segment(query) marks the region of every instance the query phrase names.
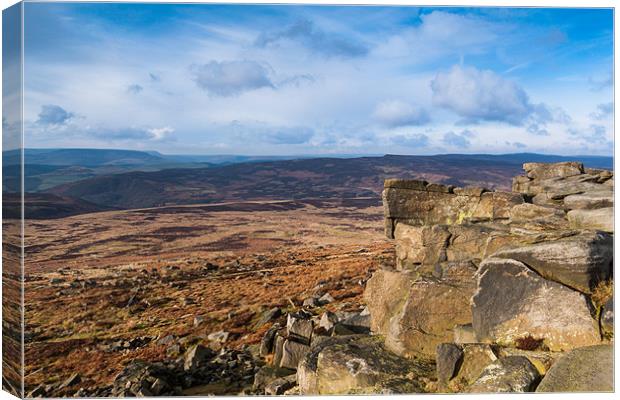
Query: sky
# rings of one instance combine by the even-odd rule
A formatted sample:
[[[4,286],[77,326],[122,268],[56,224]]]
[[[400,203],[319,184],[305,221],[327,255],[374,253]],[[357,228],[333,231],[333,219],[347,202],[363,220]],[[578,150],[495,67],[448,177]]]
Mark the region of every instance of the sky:
[[[509,8],[435,8],[368,6],[308,6],[82,3],[26,3],[24,22],[24,119],[26,147],[78,147],[153,150],[168,154],[246,154],[251,155],[501,153],[530,152],[570,155],[613,155],[613,11],[609,9]]]

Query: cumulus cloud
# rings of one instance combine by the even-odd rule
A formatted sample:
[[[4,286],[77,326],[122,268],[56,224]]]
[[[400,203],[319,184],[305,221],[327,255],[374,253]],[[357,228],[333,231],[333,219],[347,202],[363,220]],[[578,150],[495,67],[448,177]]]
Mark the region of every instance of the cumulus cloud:
[[[327,57],[343,57],[348,58],[365,56],[368,52],[368,48],[364,44],[353,39],[340,36],[332,32],[327,33],[315,26],[313,22],[307,19],[300,19],[291,25],[281,30],[272,32],[265,32],[258,36],[254,45],[261,47],[277,44],[284,41],[295,41],[312,51]]]
[[[534,110],[526,92],[514,82],[504,79],[492,71],[454,65],[450,71],[438,73],[431,83],[434,103],[438,106],[446,108],[471,121],[485,120],[490,121],[501,121],[516,125],[521,125]]]
[[[243,60],[239,61],[212,61],[203,65],[193,65],[191,69],[195,83],[202,89],[215,96],[221,96],[225,97],[238,95],[244,92],[250,91],[266,87],[273,88],[275,87],[269,76],[269,70],[263,65],[255,61]]]
[[[597,107],[596,111],[590,114],[590,117],[595,120],[603,120],[612,115],[614,107],[613,101],[608,103],[600,104]]]
[[[396,135],[391,138],[391,142],[395,145],[404,147],[417,148],[422,148],[427,146],[429,142],[428,136],[424,134],[415,134],[411,135]]]
[[[468,138],[473,137],[473,132],[466,130],[458,134],[451,131],[445,133],[442,139],[442,142],[447,145],[452,147],[463,148],[468,148],[471,144]]]
[[[539,136],[548,136],[549,132],[545,129],[546,124],[554,122],[564,124],[570,123],[571,119],[565,111],[558,107],[552,108],[543,103],[533,104],[525,90],[514,82],[504,78],[489,70],[479,70],[475,68],[456,65],[449,72],[439,72],[431,82],[434,104],[452,111],[463,118],[466,123],[474,123],[482,121],[496,121],[518,126],[527,125],[527,132]]]
[[[61,107],[57,105],[43,105],[39,114],[38,113],[38,118],[37,123],[44,126],[57,126],[64,125],[72,119],[75,115],[72,113],[67,111]]]
[[[396,100],[392,101],[386,101],[378,104],[373,113],[373,118],[385,126],[392,127],[396,127],[414,125],[422,125],[427,123],[430,119],[427,112],[423,108],[417,107],[401,101]]]
[[[127,87],[127,92],[133,94],[137,94],[143,91],[143,87],[141,85],[137,84],[132,84]]]

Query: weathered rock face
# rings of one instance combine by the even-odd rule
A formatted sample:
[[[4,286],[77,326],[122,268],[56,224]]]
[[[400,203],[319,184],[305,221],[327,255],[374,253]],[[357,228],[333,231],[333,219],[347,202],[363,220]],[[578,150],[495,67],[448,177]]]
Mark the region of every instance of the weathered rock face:
[[[551,368],[540,383],[536,391],[539,392],[610,392],[614,390],[613,379],[613,345],[598,345],[575,349],[558,360]]]
[[[415,226],[446,224],[460,224],[467,220],[484,221],[489,221],[508,218],[508,214],[511,207],[524,202],[522,195],[518,193],[502,192],[491,192],[483,188],[458,188],[454,190],[450,187],[439,185],[430,185],[424,181],[389,179],[385,181],[383,198],[386,220],[386,233],[389,238],[394,238],[394,230],[399,223]]]
[[[534,390],[542,375],[549,373],[561,352],[602,343],[613,337],[613,308],[599,303],[608,297],[609,286],[604,281],[611,278],[613,259],[613,172],[586,168],[581,163],[568,162],[555,164],[531,163],[523,165],[527,174],[513,178],[513,192],[495,192],[482,188],[458,188],[421,181],[387,180],[383,194],[386,234],[396,244],[396,267],[376,271],[367,283],[364,296],[368,306],[371,330],[384,338],[386,349],[404,357],[418,359],[436,358],[439,390],[481,392],[518,392]]]
[[[583,164],[576,162],[561,162],[559,163],[550,164],[544,163],[524,163],[523,168],[527,174],[527,178],[536,179],[563,178],[583,174],[584,170]]]
[[[518,356],[510,356],[496,361],[485,367],[480,376],[472,385],[468,387],[467,391],[471,393],[489,393],[512,392],[527,392],[532,390],[540,376],[538,371],[526,357]]]
[[[367,336],[343,336],[331,338],[323,342],[312,350],[301,363],[297,373],[297,379],[301,395],[324,394],[344,394],[401,393],[416,393],[425,391],[424,379],[433,375],[434,371],[432,364],[416,361],[411,361],[397,356],[386,350],[380,342],[379,338]]]
[[[603,208],[591,210],[572,210],[568,212],[567,216],[571,228],[576,229],[581,229],[600,230],[605,232],[614,233],[613,207],[609,207],[607,208]]]
[[[611,261],[613,257],[613,239],[610,235],[599,232],[586,232],[581,234],[554,241],[539,243],[501,251],[494,254],[494,258],[505,258],[520,261],[547,279],[559,282],[565,285],[588,294],[600,281],[607,279],[611,271]]]
[[[555,282],[544,279],[520,262],[509,259],[485,259],[478,272],[478,289],[472,299],[473,327],[479,340],[513,346],[518,338],[528,336],[538,339],[543,339],[546,346],[553,351],[565,350],[600,343],[600,335],[596,322],[592,316],[589,301],[584,295]]]
[[[588,192],[581,194],[570,195],[564,198],[564,202],[565,208],[570,210],[579,209],[593,209],[613,207],[614,202],[612,190],[600,190],[602,191]]]
[[[469,262],[463,263],[446,263],[438,272],[438,277],[423,277],[416,279],[410,274],[387,271],[377,271],[369,281],[365,293],[371,316],[371,327],[374,332],[384,335],[386,347],[397,354],[409,357],[414,356],[434,356],[437,344],[452,340],[454,325],[471,323],[471,312],[469,300],[474,291],[475,283],[474,279],[475,267]]]

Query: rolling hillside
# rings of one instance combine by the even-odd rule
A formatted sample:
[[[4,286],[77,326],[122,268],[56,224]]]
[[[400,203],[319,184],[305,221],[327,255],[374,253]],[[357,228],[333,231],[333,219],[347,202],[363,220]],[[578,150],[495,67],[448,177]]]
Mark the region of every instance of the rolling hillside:
[[[388,177],[416,178],[456,185],[477,185],[493,188],[509,189],[512,176],[520,174],[522,162],[565,159],[576,159],[556,156],[515,154],[506,156],[489,155],[387,156],[342,159],[338,158],[322,158],[244,163],[208,168],[180,169],[168,169],[152,172],[133,172],[96,177],[57,186],[49,190],[53,194],[78,198],[101,206],[127,209],[177,204],[209,203],[226,201],[325,198],[378,197],[383,187],[383,180]],[[589,167],[609,167],[612,159],[600,157],[584,160]]]

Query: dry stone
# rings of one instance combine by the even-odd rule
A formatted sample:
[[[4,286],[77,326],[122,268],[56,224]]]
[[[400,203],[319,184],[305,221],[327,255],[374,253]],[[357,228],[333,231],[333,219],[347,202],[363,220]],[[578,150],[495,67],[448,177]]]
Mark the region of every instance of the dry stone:
[[[536,390],[538,392],[610,392],[614,390],[614,353],[613,345],[597,345],[574,349],[569,353],[560,358],[551,368],[542,380]]]
[[[607,279],[611,271],[611,263],[613,256],[613,239],[610,235],[600,232],[588,232],[554,241],[539,243],[497,252],[493,256],[497,258],[507,258],[520,261],[547,279],[553,280],[585,293],[589,293],[600,281]]]
[[[577,175],[584,174],[583,164],[578,162],[562,162],[558,163],[527,163],[523,164],[523,168],[526,172],[528,177],[534,179],[564,178]]]
[[[478,271],[478,288],[472,299],[473,327],[479,340],[513,346],[518,338],[526,336],[544,340],[544,344],[551,350],[567,350],[600,342],[600,338],[596,322],[592,319],[590,303],[584,295],[558,283],[544,279],[517,260],[492,258],[484,261]]]
[[[279,366],[282,368],[297,369],[298,365],[301,360],[310,350],[310,346],[290,339],[284,341],[282,348],[282,355],[281,360]]]
[[[474,275],[475,268],[470,262],[448,263],[442,268],[441,277],[421,277],[417,279],[411,274],[379,270],[367,283],[365,296],[371,315],[371,330],[384,336],[387,348],[400,355],[410,357],[416,356],[431,357],[435,355],[436,346],[440,343],[452,340],[454,325],[471,323],[471,310],[469,301],[475,287]]]
[[[571,228],[576,229],[581,229],[600,230],[605,232],[614,233],[614,218],[613,220],[614,211],[613,207],[608,207],[606,208],[602,208],[591,210],[586,210],[578,209],[569,211],[567,215]]]
[[[515,392],[528,392],[533,390],[540,376],[538,371],[526,357],[518,356],[511,356],[505,358],[499,359],[487,366],[482,372],[480,377],[466,390],[471,393],[492,393]]]
[[[609,190],[604,191],[588,192],[581,194],[570,195],[564,198],[564,207],[569,210],[578,209],[593,209],[613,207],[614,203],[613,191]]]
[[[415,393],[424,391],[424,385],[419,378],[428,377],[435,373],[432,364],[419,361],[412,361],[396,356],[385,349],[377,337],[365,336],[349,336],[345,337],[332,338],[311,351],[301,363],[297,373],[297,379],[301,395],[324,394],[369,394],[392,393]]]

